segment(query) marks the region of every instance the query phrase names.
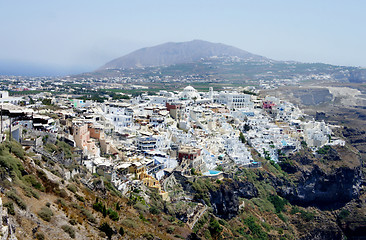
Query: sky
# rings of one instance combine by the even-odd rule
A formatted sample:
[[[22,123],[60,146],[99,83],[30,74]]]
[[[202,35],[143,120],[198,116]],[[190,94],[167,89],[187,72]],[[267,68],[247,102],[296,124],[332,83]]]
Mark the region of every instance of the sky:
[[[321,62],[338,65],[366,67],[366,32],[364,28],[366,21],[366,1],[360,0],[237,0],[187,0],[183,1],[165,0],[128,0],[64,0],[60,1],[40,0],[0,0],[0,74],[56,75],[71,74],[95,70],[109,61],[143,47],[147,47],[169,42],[181,42],[197,39],[234,46],[253,53],[277,60],[292,60],[304,62]]]

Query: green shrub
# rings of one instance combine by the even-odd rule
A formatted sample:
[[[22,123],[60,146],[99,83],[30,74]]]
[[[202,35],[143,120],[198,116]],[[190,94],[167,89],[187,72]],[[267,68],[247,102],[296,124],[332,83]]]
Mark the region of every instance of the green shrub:
[[[39,192],[37,192],[26,185],[22,184],[19,184],[22,186],[19,186],[23,189],[25,196],[30,197],[30,198],[33,197],[37,199],[41,198],[40,197],[38,193]]]
[[[228,224],[225,220],[221,219],[218,220],[218,221],[221,225],[226,226],[228,226]]]
[[[147,212],[148,210],[148,206],[147,206],[144,204],[140,202],[138,202],[134,205],[132,206],[137,210],[141,212]]]
[[[284,206],[288,203],[287,200],[280,197],[276,195],[272,195],[268,197],[268,199],[274,206],[277,214],[278,213],[279,213],[283,211],[284,210]]]
[[[67,189],[74,193],[78,192],[77,191],[77,189],[75,185],[71,184],[69,184],[68,186],[67,184]]]
[[[23,177],[23,179],[25,183],[30,185],[36,189],[43,191],[44,191],[44,187],[43,186],[37,179],[34,175],[27,175]]]
[[[209,226],[208,228],[210,232],[213,237],[217,238],[220,233],[222,232],[223,228],[219,223],[213,216],[210,221]]]
[[[153,240],[154,239],[154,235],[150,233],[145,233],[142,235],[145,239],[149,240]]]
[[[122,226],[121,228],[120,226],[119,233],[122,237],[123,236],[125,232]]]
[[[196,223],[193,229],[193,232],[196,233],[205,225],[208,220],[207,214],[204,214]]]
[[[14,205],[13,202],[8,202],[2,205],[6,208],[7,208],[9,214],[11,215],[15,215]]]
[[[102,212],[103,210],[104,204],[100,202],[97,202],[93,204],[93,209],[99,212]]]
[[[152,206],[152,208],[151,206],[149,210],[151,214],[155,214],[156,215],[160,213],[160,210],[154,206]]]
[[[68,233],[71,238],[75,238],[75,231],[73,227],[69,225],[62,225],[61,228],[67,233]]]
[[[167,227],[166,231],[167,233],[172,234],[175,230],[176,229],[172,226],[168,226],[170,227]]]
[[[61,205],[62,206],[66,206],[66,203],[63,199],[59,198],[54,202],[57,204]]]
[[[21,197],[17,195],[17,193],[13,190],[6,192],[6,196],[10,199],[11,199],[18,205],[20,209],[25,210],[26,210],[27,207],[25,203],[21,198]]]
[[[20,144],[14,140],[7,142],[6,144],[9,149],[9,151],[19,158],[23,160],[25,159],[25,152]]]
[[[60,189],[59,194],[59,196],[63,198],[67,198],[68,196],[68,195],[65,189]]]
[[[64,153],[64,157],[67,159],[69,159],[73,157],[72,151],[72,147],[68,144],[65,142],[61,141],[57,141],[56,144],[56,145],[59,149],[59,151]]]
[[[290,212],[291,214],[295,214],[299,212],[300,212],[300,210],[297,206],[293,206]]]
[[[94,223],[96,223],[97,222],[95,218],[91,212],[86,209],[82,209],[81,212],[86,218],[89,222]]]
[[[53,215],[53,214],[52,210],[48,207],[42,207],[37,213],[39,216],[40,217],[44,220],[49,222],[51,219]]]
[[[30,189],[32,190],[30,190],[33,197],[37,199],[40,199],[40,196],[38,192],[34,190]]]
[[[121,209],[121,207],[118,201],[115,205],[116,207],[116,211],[120,211]]]
[[[77,223],[75,219],[71,219],[70,218],[69,223],[74,226],[74,225],[78,224]]]
[[[37,240],[45,240],[45,237],[43,233],[37,233],[35,237],[36,237]]]
[[[47,152],[51,153],[58,152],[58,147],[57,149],[56,145],[50,143],[46,143],[44,146],[44,148]]]
[[[349,216],[350,212],[348,210],[344,209],[342,209],[338,215],[339,220],[343,220]]]
[[[74,194],[75,198],[80,201],[82,202],[86,202],[85,201],[84,197],[81,196],[77,194]]]
[[[287,222],[288,218],[287,220],[287,216],[286,218],[282,213],[278,213],[277,215],[283,222]]]
[[[109,239],[111,239],[111,238],[114,233],[113,229],[110,226],[107,222],[104,222],[104,224],[103,222],[99,228],[100,231],[104,232]]]
[[[177,234],[173,236],[176,238],[185,239],[183,236]]]
[[[109,218],[114,221],[118,221],[119,220],[119,216],[117,212],[112,210],[110,207],[107,211]]]
[[[79,210],[83,208],[77,203],[73,202],[74,203],[70,203],[70,206],[76,209],[80,209]]]
[[[319,154],[323,154],[323,155],[328,153],[331,148],[331,147],[327,145],[323,147],[318,149],[317,152]]]
[[[147,220],[143,214],[141,213],[140,212],[139,217],[143,222],[147,222]]]
[[[266,233],[265,233],[261,227],[261,226],[256,223],[256,219],[252,216],[248,217],[249,218],[244,219],[244,224],[248,226],[249,230],[251,231],[251,235],[255,236],[260,239],[268,239],[268,237]]]
[[[2,144],[0,144],[0,170],[4,175],[8,175],[13,179],[17,178],[18,179],[22,179],[22,173],[24,169],[23,165],[20,159],[14,157],[9,153],[9,149]]]
[[[303,219],[304,220],[308,222],[314,219],[315,215],[315,213],[313,212],[309,212],[301,210],[300,209],[301,216]]]

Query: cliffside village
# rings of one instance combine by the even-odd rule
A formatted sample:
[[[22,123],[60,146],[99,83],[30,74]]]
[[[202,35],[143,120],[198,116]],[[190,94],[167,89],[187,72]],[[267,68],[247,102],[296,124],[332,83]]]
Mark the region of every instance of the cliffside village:
[[[261,98],[254,93],[255,89],[227,89],[223,91],[214,91],[211,87],[208,92],[200,92],[188,85],[180,92],[170,92],[161,90],[155,95],[143,94],[137,97],[122,100],[98,102],[76,99],[67,94],[55,96],[50,93],[40,93],[32,96],[32,104],[27,98],[10,97],[6,91],[1,92],[1,140],[5,139],[4,132],[9,132],[13,138],[24,146],[28,146],[39,156],[45,155],[50,158],[59,159],[67,163],[70,159],[47,152],[43,148],[44,142],[61,140],[75,148],[76,159],[91,172],[101,174],[110,179],[116,188],[124,194],[128,193],[132,186],[143,184],[147,187],[156,189],[165,200],[169,200],[169,194],[162,181],[174,171],[186,176],[198,174],[203,177],[222,178],[231,172],[222,170],[228,167],[261,167],[260,163],[255,161],[252,156],[253,152],[267,159],[276,162],[283,156],[296,152],[305,144],[315,151],[324,145],[338,144],[343,145],[344,141],[333,137],[331,127],[323,122],[318,122],[306,115],[295,105],[271,96]],[[41,102],[48,98],[53,108],[45,108]],[[68,172],[65,177],[71,177],[75,172]],[[23,106],[18,105],[23,101]]]

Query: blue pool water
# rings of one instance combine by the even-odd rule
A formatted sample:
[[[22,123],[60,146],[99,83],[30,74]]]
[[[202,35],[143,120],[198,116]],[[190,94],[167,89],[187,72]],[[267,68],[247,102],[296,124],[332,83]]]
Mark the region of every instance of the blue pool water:
[[[221,171],[211,170],[208,171],[202,174],[205,175],[207,176],[208,175],[215,175],[221,173]]]

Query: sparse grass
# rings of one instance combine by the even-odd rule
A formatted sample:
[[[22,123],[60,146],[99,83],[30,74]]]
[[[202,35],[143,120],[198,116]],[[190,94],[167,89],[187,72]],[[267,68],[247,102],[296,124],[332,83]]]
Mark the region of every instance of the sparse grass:
[[[126,218],[128,219],[123,219],[122,221],[122,225],[123,225],[129,228],[133,228],[133,229],[137,227],[136,222],[130,218]]]
[[[275,212],[275,208],[274,208],[273,204],[266,199],[258,198],[254,198],[249,201],[251,201],[257,206],[260,212]]]

